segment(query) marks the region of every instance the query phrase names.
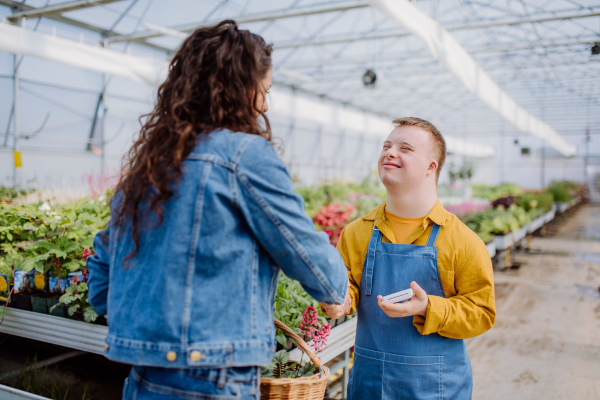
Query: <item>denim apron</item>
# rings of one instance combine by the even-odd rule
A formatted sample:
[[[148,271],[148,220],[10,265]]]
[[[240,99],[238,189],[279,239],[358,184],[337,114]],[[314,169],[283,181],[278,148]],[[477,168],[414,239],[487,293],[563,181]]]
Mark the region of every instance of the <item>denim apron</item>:
[[[472,374],[470,362],[463,339],[444,338],[438,334],[421,335],[413,324],[413,317],[397,318],[388,317],[378,305],[377,295],[387,295],[409,288],[412,281],[416,282],[430,295],[445,297],[440,280],[437,263],[437,249],[434,245],[441,226],[433,224],[426,246],[386,243],[382,242],[382,233],[374,226],[364,264],[358,308],[358,321],[355,345],[354,362],[348,388],[348,400],[397,400],[401,399],[420,400],[446,399],[459,400],[472,399]]]

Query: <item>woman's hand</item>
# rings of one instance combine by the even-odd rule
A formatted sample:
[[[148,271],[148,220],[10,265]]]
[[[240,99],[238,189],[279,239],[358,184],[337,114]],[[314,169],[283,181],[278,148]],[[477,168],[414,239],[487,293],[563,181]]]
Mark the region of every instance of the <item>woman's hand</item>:
[[[333,305],[325,303],[320,303],[324,313],[330,318],[335,319],[339,318],[350,313],[352,300],[349,294],[350,292],[350,283],[348,283],[348,288],[345,297],[343,305]]]
[[[387,315],[392,318],[399,318],[419,315],[426,317],[429,300],[426,293],[417,283],[413,281],[410,286],[413,290],[414,294],[412,298],[406,302],[393,304],[384,302],[381,295],[377,296],[379,306],[385,313]]]

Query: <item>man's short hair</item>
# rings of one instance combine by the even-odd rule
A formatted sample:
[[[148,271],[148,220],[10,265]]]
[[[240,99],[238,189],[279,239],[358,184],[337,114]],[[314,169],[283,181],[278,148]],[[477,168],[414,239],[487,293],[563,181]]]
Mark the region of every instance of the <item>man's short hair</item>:
[[[431,123],[423,119],[412,117],[395,118],[392,122],[396,127],[405,126],[415,126],[423,129],[428,132],[430,132],[434,143],[434,155],[439,164],[436,172],[436,181],[439,180],[439,176],[446,159],[446,143],[440,131]]]

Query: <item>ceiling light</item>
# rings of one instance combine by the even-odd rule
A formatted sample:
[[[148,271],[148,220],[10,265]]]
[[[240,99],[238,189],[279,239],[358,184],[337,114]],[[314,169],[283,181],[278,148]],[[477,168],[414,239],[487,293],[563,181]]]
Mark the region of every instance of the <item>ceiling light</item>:
[[[373,87],[375,84],[377,80],[377,76],[375,72],[371,69],[367,69],[363,75],[362,77],[362,81],[365,87]]]

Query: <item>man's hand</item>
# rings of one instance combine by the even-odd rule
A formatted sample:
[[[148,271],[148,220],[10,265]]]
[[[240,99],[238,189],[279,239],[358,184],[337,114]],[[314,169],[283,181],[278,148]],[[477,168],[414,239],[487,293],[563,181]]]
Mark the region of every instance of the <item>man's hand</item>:
[[[348,283],[348,287],[344,301],[343,305],[333,305],[325,303],[320,303],[321,307],[322,307],[324,312],[329,318],[336,319],[350,313],[351,305],[351,298],[349,294],[350,292],[350,283]]]
[[[414,294],[411,299],[403,303],[399,303],[391,304],[383,301],[381,295],[378,296],[378,304],[385,314],[393,318],[399,318],[417,315],[426,316],[429,301],[426,293],[417,283],[413,281],[410,286],[413,290]]]

